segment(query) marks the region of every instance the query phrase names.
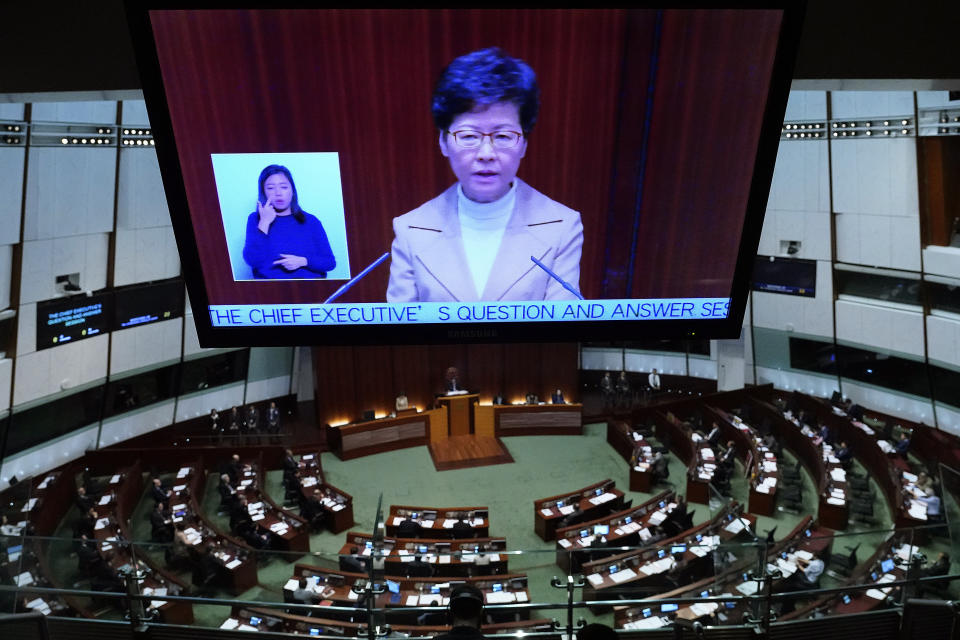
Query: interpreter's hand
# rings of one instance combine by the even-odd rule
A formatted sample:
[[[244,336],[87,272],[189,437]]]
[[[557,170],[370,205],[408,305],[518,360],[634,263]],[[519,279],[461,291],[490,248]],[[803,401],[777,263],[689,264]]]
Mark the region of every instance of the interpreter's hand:
[[[258,200],[257,207],[259,218],[258,228],[265,234],[268,234],[269,227],[276,217],[276,211],[273,206],[269,201],[265,204],[261,204]]]
[[[292,271],[307,265],[307,259],[304,257],[287,254],[280,254],[281,258],[273,262],[274,265],[279,265],[288,271]]]

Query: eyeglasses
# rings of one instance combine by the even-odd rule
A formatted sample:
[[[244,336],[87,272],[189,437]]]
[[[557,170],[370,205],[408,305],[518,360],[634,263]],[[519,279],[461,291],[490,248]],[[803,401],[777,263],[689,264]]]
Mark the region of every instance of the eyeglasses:
[[[465,129],[466,130],[450,131],[446,132],[454,137],[456,144],[462,148],[470,149],[479,148],[482,144],[483,138],[489,136],[493,147],[497,149],[506,149],[515,147],[523,135],[521,132],[502,130],[489,133]]]

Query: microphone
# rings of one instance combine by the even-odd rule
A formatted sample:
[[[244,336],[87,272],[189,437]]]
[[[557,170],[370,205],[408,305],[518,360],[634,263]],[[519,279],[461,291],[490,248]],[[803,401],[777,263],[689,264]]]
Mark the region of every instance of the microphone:
[[[539,260],[533,256],[531,256],[531,260],[551,277],[561,284],[564,288],[574,294],[578,299],[582,300],[584,299],[582,295],[568,283],[550,269]]]
[[[357,282],[364,277],[371,271],[382,263],[390,256],[390,252],[386,252],[369,265],[362,271],[343,285],[323,302],[323,304],[329,303],[339,297],[353,286]]]

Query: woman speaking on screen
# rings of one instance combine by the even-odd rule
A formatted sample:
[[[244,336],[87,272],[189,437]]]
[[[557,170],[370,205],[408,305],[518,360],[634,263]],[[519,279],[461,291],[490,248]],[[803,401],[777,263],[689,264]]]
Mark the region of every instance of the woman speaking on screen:
[[[533,301],[577,298],[531,259],[535,257],[578,292],[583,230],[579,213],[545,196],[516,177],[539,109],[539,90],[534,72],[524,61],[511,57],[496,47],[459,56],[442,72],[432,98],[432,114],[439,133],[439,146],[458,182],[432,200],[392,221],[395,237],[392,243],[390,277],[386,296],[388,302],[433,301]]]
[[[269,165],[260,173],[257,209],[248,216],[243,257],[252,269],[254,277],[260,279],[308,279],[325,278],[328,272],[335,268],[336,262],[322,224],[316,217],[302,210],[298,202],[296,188],[290,171],[282,165]]]

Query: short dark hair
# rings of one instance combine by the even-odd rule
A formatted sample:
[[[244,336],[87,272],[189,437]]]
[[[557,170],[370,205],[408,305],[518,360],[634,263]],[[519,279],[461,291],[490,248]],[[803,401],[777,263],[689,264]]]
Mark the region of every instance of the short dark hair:
[[[610,627],[606,625],[597,623],[592,623],[581,628],[577,633],[577,640],[616,640],[617,636],[616,632]]]
[[[473,584],[467,583],[456,587],[451,591],[449,603],[449,610],[452,617],[461,620],[480,620],[484,601],[483,592]]]
[[[273,175],[282,174],[287,178],[290,183],[293,195],[290,206],[291,213],[298,223],[302,223],[306,220],[304,214],[299,204],[297,192],[291,172],[284,166],[275,164],[266,166],[261,172],[258,181],[258,201],[265,204],[267,200],[264,189],[264,184],[266,180]],[[255,408],[252,403],[249,408]],[[232,410],[237,411],[236,406]]]
[[[431,111],[437,128],[445,132],[456,116],[470,111],[478,106],[510,101],[517,106],[523,134],[529,134],[537,119],[540,92],[533,69],[523,60],[511,57],[498,47],[491,47],[466,54],[454,59],[442,72],[434,90]]]

